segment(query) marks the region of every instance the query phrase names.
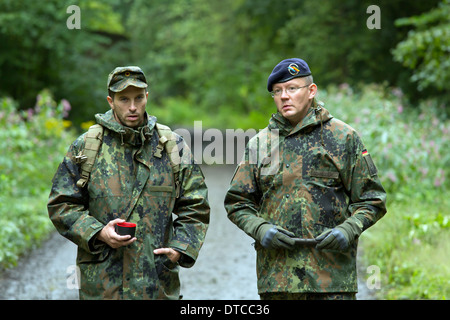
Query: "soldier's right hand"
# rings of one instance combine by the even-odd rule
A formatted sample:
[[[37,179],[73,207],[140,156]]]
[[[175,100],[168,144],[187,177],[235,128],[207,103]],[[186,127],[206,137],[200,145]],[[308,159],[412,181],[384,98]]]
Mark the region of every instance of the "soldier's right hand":
[[[263,247],[267,249],[277,249],[281,248],[290,250],[294,248],[295,242],[296,241],[292,238],[296,236],[292,233],[278,226],[275,226],[267,223],[263,223],[258,229],[257,233],[257,237]]]
[[[97,239],[107,244],[113,248],[117,248],[128,245],[132,243],[136,240],[136,237],[131,238],[130,235],[121,236],[115,232],[115,225],[126,221],[123,219],[116,219],[109,222],[97,235]]]

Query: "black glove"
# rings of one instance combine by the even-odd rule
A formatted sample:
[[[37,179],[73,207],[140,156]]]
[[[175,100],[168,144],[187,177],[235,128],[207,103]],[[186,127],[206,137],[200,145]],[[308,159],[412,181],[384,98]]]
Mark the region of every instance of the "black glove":
[[[319,242],[316,246],[316,249],[328,249],[344,251],[359,237],[362,232],[363,226],[361,222],[357,219],[348,218],[345,222],[338,226],[330,230],[330,229],[325,231],[317,237],[315,239]]]
[[[256,233],[256,237],[263,247],[269,249],[275,249],[279,248],[290,249],[294,248],[295,242],[294,238],[295,236],[294,234],[280,227],[272,225],[267,223],[262,223],[264,224],[260,225]]]

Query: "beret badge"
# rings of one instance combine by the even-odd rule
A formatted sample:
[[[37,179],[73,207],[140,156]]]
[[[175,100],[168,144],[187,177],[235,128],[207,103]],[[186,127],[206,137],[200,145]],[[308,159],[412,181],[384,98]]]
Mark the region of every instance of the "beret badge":
[[[288,70],[291,75],[296,76],[300,71],[300,69],[298,65],[294,63],[292,63],[288,66]]]

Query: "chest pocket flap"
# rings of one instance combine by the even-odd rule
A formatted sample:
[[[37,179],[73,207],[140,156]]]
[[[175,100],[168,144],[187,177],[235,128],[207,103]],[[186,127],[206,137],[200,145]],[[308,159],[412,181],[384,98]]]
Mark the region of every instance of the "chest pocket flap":
[[[328,171],[312,169],[310,173],[311,178],[312,177],[323,178],[334,179],[338,179],[339,177],[339,172],[335,171]]]

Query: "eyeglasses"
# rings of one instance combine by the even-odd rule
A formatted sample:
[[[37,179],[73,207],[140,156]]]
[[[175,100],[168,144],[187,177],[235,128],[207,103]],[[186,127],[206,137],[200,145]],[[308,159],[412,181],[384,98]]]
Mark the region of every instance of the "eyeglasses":
[[[295,94],[299,89],[310,86],[310,84],[307,85],[298,87],[294,86],[291,86],[286,89],[286,92],[289,94]],[[284,89],[278,88],[271,92],[270,93],[272,97],[278,97],[282,95]]]

